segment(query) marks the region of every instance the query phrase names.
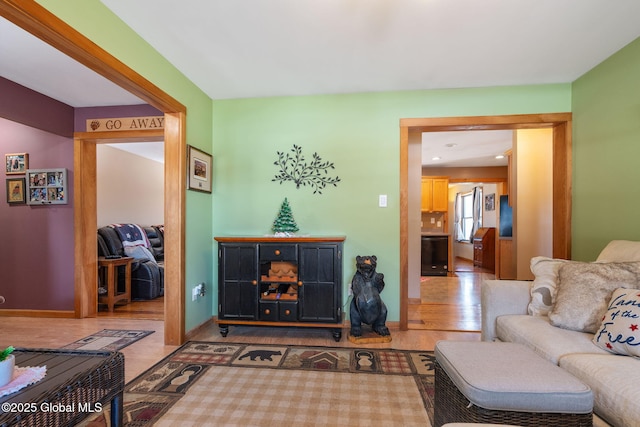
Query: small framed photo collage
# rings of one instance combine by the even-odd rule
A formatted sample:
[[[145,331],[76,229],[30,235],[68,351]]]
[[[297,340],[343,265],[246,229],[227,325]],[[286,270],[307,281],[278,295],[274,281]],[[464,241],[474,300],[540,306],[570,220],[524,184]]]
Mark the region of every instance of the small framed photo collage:
[[[6,199],[8,204],[50,205],[53,204],[68,204],[67,181],[67,172],[66,168],[49,169],[29,169],[29,157],[28,153],[11,153],[5,154],[6,176]]]

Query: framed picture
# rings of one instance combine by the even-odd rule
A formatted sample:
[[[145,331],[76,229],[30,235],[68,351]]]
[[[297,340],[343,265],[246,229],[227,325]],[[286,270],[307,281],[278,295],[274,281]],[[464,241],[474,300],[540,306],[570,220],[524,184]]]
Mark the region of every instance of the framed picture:
[[[495,193],[485,196],[485,211],[494,211],[495,209]]]
[[[5,155],[6,165],[6,175],[15,174],[24,174],[28,168],[28,153],[13,153]]]
[[[209,193],[212,193],[212,156],[191,146],[188,146],[188,189]]]
[[[67,172],[65,168],[60,168],[56,169],[41,169],[37,170],[31,169],[27,170],[27,204],[34,205],[55,205],[68,203],[67,188]]]
[[[7,203],[12,204],[22,204],[26,203],[26,195],[25,178],[7,178],[6,181],[7,199]]]

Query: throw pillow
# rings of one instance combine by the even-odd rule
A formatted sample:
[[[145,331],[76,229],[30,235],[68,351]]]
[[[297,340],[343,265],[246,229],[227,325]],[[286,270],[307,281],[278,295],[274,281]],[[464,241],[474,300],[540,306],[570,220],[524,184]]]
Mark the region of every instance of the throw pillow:
[[[559,268],[566,263],[572,261],[561,259],[555,259],[547,257],[539,256],[531,259],[530,268],[535,277],[530,289],[531,299],[528,308],[528,314],[535,316],[547,316],[552,307],[556,298],[558,275]]]
[[[617,354],[640,357],[640,289],[633,289],[619,288],[613,293],[603,320],[599,330],[595,334],[593,341],[596,345],[610,352]]]
[[[636,288],[640,283],[640,262],[618,263],[591,263],[571,262],[561,266],[558,271],[558,285],[555,304],[549,314],[549,319],[553,325],[567,329],[584,332],[595,333],[600,325],[603,316],[607,309],[607,304],[614,290],[618,288]]]

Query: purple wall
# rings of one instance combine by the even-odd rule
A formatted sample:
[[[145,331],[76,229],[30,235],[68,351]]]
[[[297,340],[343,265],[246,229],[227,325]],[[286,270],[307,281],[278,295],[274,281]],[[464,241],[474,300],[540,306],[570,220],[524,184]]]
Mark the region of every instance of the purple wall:
[[[58,135],[73,138],[73,123],[74,111],[72,107],[13,82],[4,78],[0,77],[0,117]]]
[[[73,185],[73,140],[11,121],[0,118],[0,151],[3,157],[6,153],[29,153],[29,169],[48,168],[67,168],[68,192],[70,203],[66,205],[34,206],[24,204],[10,205],[6,202],[6,183],[2,183],[0,206],[0,294],[7,298],[1,309],[74,310],[74,268]],[[4,166],[0,175],[6,178]],[[24,177],[24,175],[10,175],[10,177]]]
[[[0,294],[7,299],[0,309],[74,310],[73,177],[73,122],[74,108],[5,79],[0,78],[0,156],[4,165],[4,153],[29,153],[29,169],[46,168],[67,168],[69,204],[48,206],[10,205],[6,202],[6,176],[4,167],[0,167],[2,178],[0,194]],[[10,177],[23,177],[26,175],[10,175]]]
[[[29,169],[67,168],[67,182],[69,205],[34,206],[25,204],[9,205],[6,201],[6,176],[4,167],[0,167],[2,177],[0,201],[0,294],[7,299],[0,309],[43,310],[74,311],[74,234],[73,201],[74,153],[73,133],[86,131],[85,123],[87,118],[106,117],[162,116],[159,110],[147,105],[80,108],[76,109],[0,77],[0,157],[4,164],[4,153],[29,153]],[[9,177],[24,177],[24,175],[9,175]]]

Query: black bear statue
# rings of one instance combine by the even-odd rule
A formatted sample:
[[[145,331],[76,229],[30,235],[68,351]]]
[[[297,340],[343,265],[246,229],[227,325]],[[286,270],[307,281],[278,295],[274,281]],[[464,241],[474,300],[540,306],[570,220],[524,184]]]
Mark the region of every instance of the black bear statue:
[[[382,336],[388,336],[391,334],[385,324],[387,315],[387,309],[379,294],[384,290],[384,274],[376,272],[377,262],[377,257],[374,255],[370,256],[356,256],[356,272],[352,280],[352,285],[353,298],[350,307],[350,318],[351,324],[350,335],[354,337],[360,337],[362,334],[362,323],[370,325],[373,331]]]

